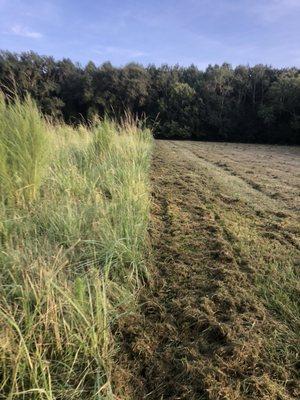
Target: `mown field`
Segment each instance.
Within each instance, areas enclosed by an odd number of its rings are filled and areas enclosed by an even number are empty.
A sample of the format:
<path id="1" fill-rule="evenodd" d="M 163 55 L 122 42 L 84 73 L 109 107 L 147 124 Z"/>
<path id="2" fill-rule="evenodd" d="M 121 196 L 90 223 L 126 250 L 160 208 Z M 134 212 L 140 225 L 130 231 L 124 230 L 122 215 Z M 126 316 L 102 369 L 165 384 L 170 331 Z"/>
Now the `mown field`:
<path id="1" fill-rule="evenodd" d="M 256 399 L 299 399 L 299 291 L 300 229 L 299 199 L 300 189 L 300 149 L 296 147 L 172 141 L 156 141 L 152 171 L 153 196 L 151 234 L 154 256 L 151 272 L 153 285 L 140 292 L 141 313 L 129 318 L 123 329 L 124 344 L 122 363 L 127 366 L 128 398 L 141 399 L 225 399 L 229 400 Z"/>
<path id="2" fill-rule="evenodd" d="M 0 399 L 77 400 L 162 400 L 166 399 L 211 400 L 294 400 L 300 398 L 299 367 L 300 164 L 299 147 L 174 141 L 153 141 L 151 133 L 141 122 L 128 116 L 118 123 L 105 119 L 74 127 L 44 119 L 31 98 L 11 103 L 0 96 Z"/>

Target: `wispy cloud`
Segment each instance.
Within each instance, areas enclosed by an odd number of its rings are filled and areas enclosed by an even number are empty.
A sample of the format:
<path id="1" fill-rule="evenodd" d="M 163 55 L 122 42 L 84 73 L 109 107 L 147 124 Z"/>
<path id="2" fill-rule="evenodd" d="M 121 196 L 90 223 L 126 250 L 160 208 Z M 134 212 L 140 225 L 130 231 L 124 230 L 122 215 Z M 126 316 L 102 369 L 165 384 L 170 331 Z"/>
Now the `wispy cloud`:
<path id="1" fill-rule="evenodd" d="M 101 48 L 94 50 L 95 53 L 101 55 L 118 55 L 131 58 L 132 57 L 141 57 L 146 56 L 149 54 L 148 53 L 134 49 L 112 46 L 102 46 Z"/>
<path id="2" fill-rule="evenodd" d="M 39 32 L 30 30 L 30 29 L 22 25 L 18 24 L 12 26 L 10 32 L 13 34 L 18 36 L 30 38 L 37 39 L 41 38 L 43 35 Z"/>

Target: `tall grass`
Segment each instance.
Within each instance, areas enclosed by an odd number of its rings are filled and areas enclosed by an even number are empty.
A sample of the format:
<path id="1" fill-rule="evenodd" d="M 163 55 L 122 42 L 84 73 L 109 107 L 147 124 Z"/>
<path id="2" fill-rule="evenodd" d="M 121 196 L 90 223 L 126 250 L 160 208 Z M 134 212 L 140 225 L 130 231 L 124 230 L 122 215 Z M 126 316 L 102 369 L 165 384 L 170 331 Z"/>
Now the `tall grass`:
<path id="1" fill-rule="evenodd" d="M 113 399 L 110 376 L 116 349 L 110 328 L 124 312 L 130 311 L 134 290 L 139 281 L 147 276 L 145 253 L 147 249 L 147 226 L 149 211 L 149 187 L 148 176 L 152 143 L 150 133 L 131 120 L 120 125 L 108 120 L 86 127 L 73 128 L 46 124 L 31 99 L 27 98 L 24 102 L 6 105 L 1 101 L 1 151 L 5 161 L 1 167 L 0 241 L 0 399 Z"/>
<path id="2" fill-rule="evenodd" d="M 35 199 L 40 186 L 44 170 L 47 160 L 48 151 L 45 124 L 34 102 L 30 97 L 26 97 L 24 102 L 17 98 L 14 103 L 6 104 L 4 97 L 0 92 L 0 191 L 2 199 L 9 201 L 15 200 L 25 202 Z"/>

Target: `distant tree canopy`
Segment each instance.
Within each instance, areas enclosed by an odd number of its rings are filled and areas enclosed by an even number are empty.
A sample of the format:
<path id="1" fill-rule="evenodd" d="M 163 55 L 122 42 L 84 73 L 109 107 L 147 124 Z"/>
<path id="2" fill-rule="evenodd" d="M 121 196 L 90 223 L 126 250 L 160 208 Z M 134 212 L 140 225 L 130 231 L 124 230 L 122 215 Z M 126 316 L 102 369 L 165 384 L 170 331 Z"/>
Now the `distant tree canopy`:
<path id="1" fill-rule="evenodd" d="M 91 61 L 84 67 L 67 59 L 57 61 L 52 57 L 40 56 L 32 52 L 17 54 L 5 51 L 0 51 L 0 87 L 8 95 L 15 93 L 22 97 L 28 91 L 35 100 L 43 112 L 56 118 L 62 118 L 68 123 L 90 120 L 94 115 L 121 117 L 125 110 L 138 115 L 146 115 L 150 124 L 154 122 L 154 132 L 156 137 L 186 139 L 300 144 L 300 70 L 296 68 L 276 69 L 265 65 L 232 67 L 228 64 L 210 66 L 203 72 L 195 66 L 185 67 L 163 65 L 159 67 L 152 65 L 146 67 L 133 63 L 118 69 L 107 62 L 98 67 Z"/>

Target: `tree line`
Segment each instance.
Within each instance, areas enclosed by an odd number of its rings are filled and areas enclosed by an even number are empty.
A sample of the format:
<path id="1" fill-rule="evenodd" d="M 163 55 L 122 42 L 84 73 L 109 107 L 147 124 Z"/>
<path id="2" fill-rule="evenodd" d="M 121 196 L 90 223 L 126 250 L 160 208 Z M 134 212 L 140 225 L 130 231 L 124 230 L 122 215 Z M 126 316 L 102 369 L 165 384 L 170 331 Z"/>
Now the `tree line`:
<path id="1" fill-rule="evenodd" d="M 300 68 L 277 69 L 264 65 L 233 67 L 229 64 L 209 65 L 204 72 L 193 65 L 186 67 L 164 65 L 160 66 L 150 65 L 146 67 L 133 62 L 123 67 L 115 67 L 108 61 L 97 67 L 92 61 L 83 66 L 68 59 L 56 60 L 52 57 L 39 55 L 33 52 L 17 54 L 6 51 L 0 51 L 0 87 L 8 96 L 17 95 L 21 97 L 27 92 L 36 100 L 42 112 L 55 118 L 63 118 L 68 124 L 91 120 L 96 115 L 102 116 L 107 115 L 119 118 L 127 111 L 140 116 L 146 115 L 148 123 L 153 126 L 155 137 L 185 139 L 300 144 Z"/>

